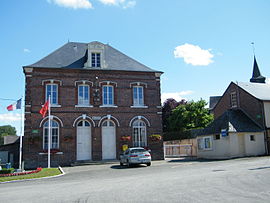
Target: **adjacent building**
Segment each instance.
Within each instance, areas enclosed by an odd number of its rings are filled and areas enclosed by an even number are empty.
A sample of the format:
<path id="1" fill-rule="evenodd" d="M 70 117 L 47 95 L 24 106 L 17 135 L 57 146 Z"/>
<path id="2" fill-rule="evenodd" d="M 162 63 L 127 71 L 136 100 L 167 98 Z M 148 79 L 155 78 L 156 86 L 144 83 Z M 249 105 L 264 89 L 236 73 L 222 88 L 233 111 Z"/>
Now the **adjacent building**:
<path id="1" fill-rule="evenodd" d="M 270 90 L 270 85 L 265 83 L 265 77 L 262 76 L 259 70 L 256 59 L 254 56 L 253 75 L 249 82 L 231 82 L 221 97 L 213 97 L 210 101 L 211 112 L 213 113 L 215 119 L 208 127 L 201 131 L 197 139 L 198 143 L 198 157 L 205 158 L 228 158 L 255 155 L 262 155 L 268 153 L 270 148 L 270 98 L 269 94 Z"/>
<path id="2" fill-rule="evenodd" d="M 48 136 L 48 116 L 43 118 L 39 112 L 43 104 L 51 97 L 51 130 L 52 138 L 51 147 L 52 151 L 51 162 L 52 166 L 67 165 L 80 161 L 93 161 L 113 159 L 117 159 L 124 148 L 128 146 L 139 146 L 151 149 L 152 159 L 164 159 L 162 139 L 152 139 L 162 134 L 162 118 L 160 95 L 160 77 L 163 72 L 154 70 L 138 62 L 110 46 L 99 42 L 83 43 L 69 42 L 34 64 L 23 67 L 26 82 L 25 87 L 25 133 L 23 147 L 23 158 L 26 168 L 33 168 L 39 166 L 46 166 L 47 162 Z"/>

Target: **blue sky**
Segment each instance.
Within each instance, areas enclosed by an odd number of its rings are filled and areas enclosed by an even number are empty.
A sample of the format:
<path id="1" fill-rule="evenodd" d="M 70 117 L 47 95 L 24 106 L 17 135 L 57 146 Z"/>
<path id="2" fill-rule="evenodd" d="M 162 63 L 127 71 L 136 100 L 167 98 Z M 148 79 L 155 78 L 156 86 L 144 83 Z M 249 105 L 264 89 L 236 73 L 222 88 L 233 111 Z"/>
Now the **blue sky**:
<path id="1" fill-rule="evenodd" d="M 163 101 L 166 97 L 173 97 L 178 100 L 182 98 L 189 100 L 198 100 L 202 98 L 208 101 L 209 96 L 222 95 L 231 81 L 248 82 L 252 74 L 253 56 L 251 42 L 255 43 L 256 58 L 262 74 L 268 78 L 270 74 L 270 11 L 270 0 L 145 0 L 8 0 L 1 2 L 0 11 L 0 53 L 1 57 L 0 64 L 0 126 L 8 124 L 15 126 L 19 132 L 20 124 L 20 111 L 7 112 L 6 107 L 24 94 L 24 78 L 22 66 L 34 63 L 69 41 L 84 42 L 99 41 L 110 45 L 142 63 L 154 69 L 163 71 L 161 90 Z"/>

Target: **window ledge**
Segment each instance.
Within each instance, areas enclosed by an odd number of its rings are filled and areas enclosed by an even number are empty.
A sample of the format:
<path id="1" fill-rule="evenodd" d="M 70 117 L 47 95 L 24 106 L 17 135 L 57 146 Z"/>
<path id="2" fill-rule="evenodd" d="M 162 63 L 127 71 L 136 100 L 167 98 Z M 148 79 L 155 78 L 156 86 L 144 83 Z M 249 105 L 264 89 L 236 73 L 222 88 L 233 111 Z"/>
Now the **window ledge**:
<path id="1" fill-rule="evenodd" d="M 50 153 L 51 155 L 54 154 L 61 155 L 65 153 L 61 152 L 58 152 L 56 153 Z M 48 155 L 48 153 L 42 152 L 37 153 L 40 155 Z"/>
<path id="2" fill-rule="evenodd" d="M 102 108 L 117 108 L 119 106 L 113 105 L 102 105 L 98 107 Z"/>
<path id="3" fill-rule="evenodd" d="M 214 149 L 210 148 L 207 148 L 203 149 L 198 149 L 201 151 L 212 151 Z"/>
<path id="4" fill-rule="evenodd" d="M 75 107 L 86 108 L 92 108 L 94 106 L 92 105 L 75 105 Z"/>
<path id="5" fill-rule="evenodd" d="M 57 108 L 62 106 L 58 104 L 51 104 L 51 107 L 54 107 L 52 108 L 56 107 Z"/>
<path id="6" fill-rule="evenodd" d="M 132 108 L 148 108 L 148 106 L 129 106 Z"/>

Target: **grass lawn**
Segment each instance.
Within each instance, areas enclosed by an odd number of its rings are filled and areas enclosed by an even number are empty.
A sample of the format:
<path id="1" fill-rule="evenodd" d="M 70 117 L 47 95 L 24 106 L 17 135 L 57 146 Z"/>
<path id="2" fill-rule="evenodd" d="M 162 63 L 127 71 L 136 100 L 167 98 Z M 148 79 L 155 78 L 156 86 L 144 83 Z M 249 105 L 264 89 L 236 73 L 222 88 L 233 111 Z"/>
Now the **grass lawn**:
<path id="1" fill-rule="evenodd" d="M 15 176 L 5 177 L 0 177 L 0 182 L 10 181 L 15 180 L 32 179 L 38 178 L 45 177 L 53 176 L 61 174 L 60 170 L 57 168 L 43 168 L 40 172 L 26 175 Z"/>

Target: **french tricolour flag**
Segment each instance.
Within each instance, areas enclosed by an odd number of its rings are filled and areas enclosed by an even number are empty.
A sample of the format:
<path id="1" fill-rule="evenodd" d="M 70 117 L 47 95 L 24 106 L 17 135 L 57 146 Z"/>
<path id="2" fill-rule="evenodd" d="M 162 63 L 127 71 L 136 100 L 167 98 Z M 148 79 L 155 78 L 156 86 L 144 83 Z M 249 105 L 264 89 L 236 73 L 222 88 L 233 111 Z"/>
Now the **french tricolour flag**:
<path id="1" fill-rule="evenodd" d="M 8 111 L 12 111 L 17 109 L 21 109 L 21 99 L 18 99 L 20 100 L 16 100 L 18 101 L 8 106 L 7 109 Z"/>

